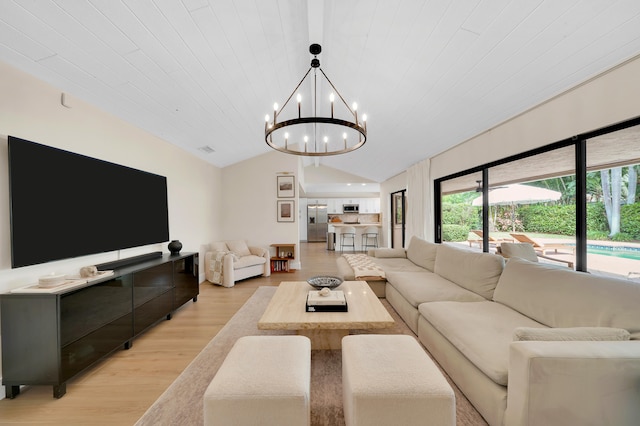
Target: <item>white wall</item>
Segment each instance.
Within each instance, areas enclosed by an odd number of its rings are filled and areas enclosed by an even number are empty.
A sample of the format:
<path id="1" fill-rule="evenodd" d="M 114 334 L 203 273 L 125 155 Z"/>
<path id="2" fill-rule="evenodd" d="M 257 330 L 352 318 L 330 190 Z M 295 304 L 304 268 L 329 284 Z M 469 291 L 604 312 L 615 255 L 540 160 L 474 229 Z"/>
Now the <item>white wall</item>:
<path id="1" fill-rule="evenodd" d="M 298 156 L 272 151 L 257 157 L 226 167 L 222 171 L 222 180 L 223 190 L 220 206 L 222 210 L 222 222 L 224 226 L 220 235 L 222 240 L 242 239 L 247 240 L 250 245 L 268 247 L 275 243 L 291 243 L 296 244 L 296 260 L 291 266 L 296 269 L 300 269 L 299 248 L 299 224 L 301 219 L 298 184 Z M 287 172 L 296 177 L 295 204 L 297 215 L 295 222 L 277 222 L 277 175 L 283 172 Z"/>
<path id="2" fill-rule="evenodd" d="M 0 171 L 0 276 L 0 292 L 37 282 L 37 277 L 51 272 L 77 273 L 80 267 L 159 250 L 167 252 L 166 243 L 89 256 L 14 269 L 10 268 L 10 229 L 7 163 L 7 135 L 14 136 L 157 174 L 167 176 L 168 190 L 170 238 L 183 242 L 183 251 L 195 251 L 203 254 L 203 246 L 220 233 L 221 219 L 219 200 L 221 196 L 221 170 L 176 147 L 117 118 L 68 95 L 66 102 L 72 108 L 65 108 L 60 103 L 61 91 L 7 65 L 0 63 Z M 46 175 L 40 177 L 34 169 L 34 179 L 46 179 Z"/>
<path id="3" fill-rule="evenodd" d="M 568 138 L 583 133 L 601 128 L 640 116 L 640 56 L 592 80 L 546 102 L 433 158 L 431 162 L 431 178 L 435 179 L 480 165 Z"/>

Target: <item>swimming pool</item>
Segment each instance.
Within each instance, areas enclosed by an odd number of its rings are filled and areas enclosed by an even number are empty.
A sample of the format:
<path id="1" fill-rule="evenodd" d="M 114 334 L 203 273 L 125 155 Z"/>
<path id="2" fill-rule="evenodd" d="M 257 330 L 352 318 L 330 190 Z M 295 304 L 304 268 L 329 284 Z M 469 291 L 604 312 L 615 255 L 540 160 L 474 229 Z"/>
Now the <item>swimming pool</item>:
<path id="1" fill-rule="evenodd" d="M 636 260 L 640 260 L 640 247 L 620 246 L 613 246 L 594 244 L 587 244 L 587 254 L 596 254 L 629 259 Z"/>

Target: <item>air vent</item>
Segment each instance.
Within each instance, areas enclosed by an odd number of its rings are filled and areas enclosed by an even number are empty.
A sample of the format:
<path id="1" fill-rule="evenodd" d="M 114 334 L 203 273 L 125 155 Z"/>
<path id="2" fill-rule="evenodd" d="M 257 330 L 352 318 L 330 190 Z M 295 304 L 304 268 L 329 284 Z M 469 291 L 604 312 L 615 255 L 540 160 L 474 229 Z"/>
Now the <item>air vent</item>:
<path id="1" fill-rule="evenodd" d="M 209 146 L 202 146 L 197 149 L 207 154 L 210 154 L 215 152 L 215 149 Z"/>

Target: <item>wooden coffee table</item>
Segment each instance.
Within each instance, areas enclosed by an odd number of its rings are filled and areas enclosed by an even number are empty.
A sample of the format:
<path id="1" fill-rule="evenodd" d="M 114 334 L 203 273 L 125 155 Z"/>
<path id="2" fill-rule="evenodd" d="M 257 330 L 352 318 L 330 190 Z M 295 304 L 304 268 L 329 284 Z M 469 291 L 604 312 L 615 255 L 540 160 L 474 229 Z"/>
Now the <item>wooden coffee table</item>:
<path id="1" fill-rule="evenodd" d="M 334 290 L 342 290 L 345 294 L 348 306 L 348 312 L 305 312 L 305 303 L 308 292 L 314 288 L 304 281 L 297 282 L 282 282 L 270 302 L 258 323 L 258 329 L 265 330 L 296 330 L 298 334 L 307 336 L 311 339 L 312 349 L 340 349 L 342 337 L 346 336 L 350 330 L 363 329 L 379 329 L 393 327 L 394 320 L 365 281 L 346 281 Z"/>

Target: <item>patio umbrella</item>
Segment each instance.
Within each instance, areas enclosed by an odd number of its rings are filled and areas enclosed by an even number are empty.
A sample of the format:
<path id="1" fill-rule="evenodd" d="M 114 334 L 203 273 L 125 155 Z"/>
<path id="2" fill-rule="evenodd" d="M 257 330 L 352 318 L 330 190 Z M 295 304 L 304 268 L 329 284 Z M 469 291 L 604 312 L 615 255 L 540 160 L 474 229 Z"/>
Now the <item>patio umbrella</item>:
<path id="1" fill-rule="evenodd" d="M 562 194 L 560 192 L 533 186 L 517 184 L 503 186 L 489 191 L 489 205 L 512 205 L 512 219 L 515 219 L 515 206 L 519 204 L 532 204 L 551 201 L 556 201 L 560 199 Z M 472 206 L 482 206 L 482 195 L 473 200 Z M 515 220 L 512 220 L 513 231 L 515 231 Z"/>

